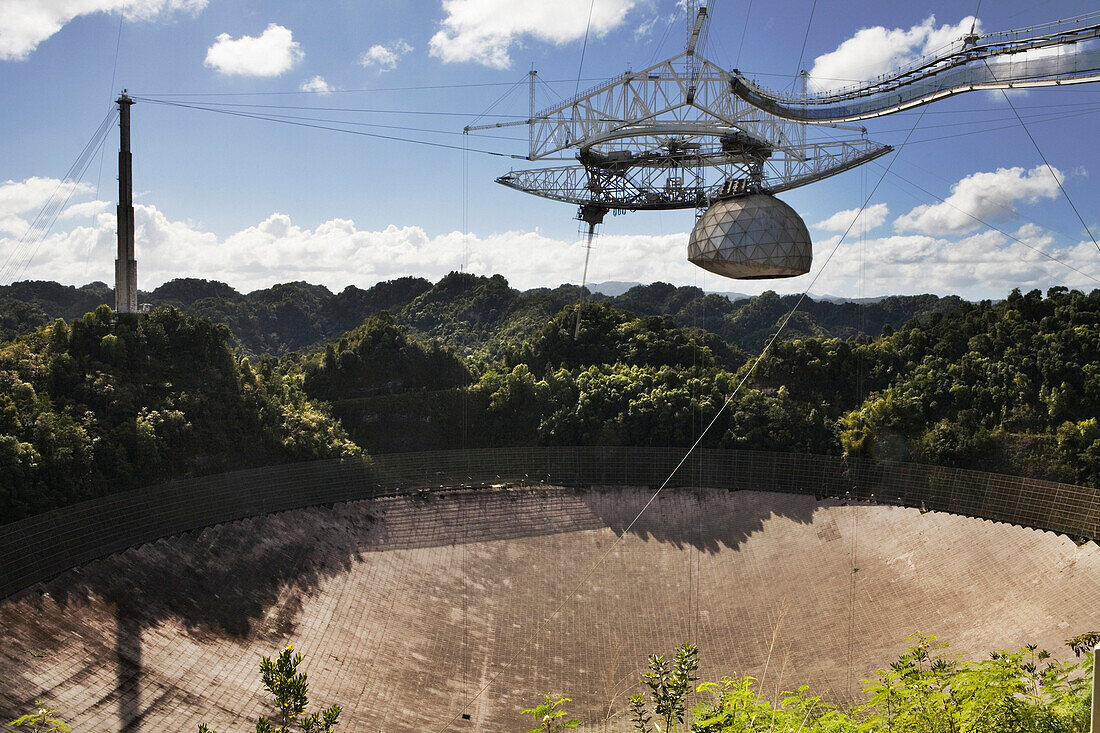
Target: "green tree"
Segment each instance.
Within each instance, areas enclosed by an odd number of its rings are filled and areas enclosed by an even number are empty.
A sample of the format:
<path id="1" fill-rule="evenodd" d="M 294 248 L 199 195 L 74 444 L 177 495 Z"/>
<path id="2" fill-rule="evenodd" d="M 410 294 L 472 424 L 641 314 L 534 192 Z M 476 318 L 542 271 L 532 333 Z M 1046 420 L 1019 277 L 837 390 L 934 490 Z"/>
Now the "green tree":
<path id="1" fill-rule="evenodd" d="M 265 655 L 260 663 L 262 686 L 273 695 L 275 707 L 279 709 L 278 721 L 274 724 L 264 716 L 256 724 L 256 733 L 289 733 L 295 728 L 305 733 L 329 733 L 335 729 L 342 708 L 335 704 L 324 710 L 307 715 L 303 715 L 308 703 L 307 672 L 297 672 L 297 667 L 303 659 L 302 654 L 293 652 L 294 644 L 290 644 L 273 660 Z M 198 726 L 199 733 L 215 733 L 204 724 Z"/>
<path id="2" fill-rule="evenodd" d="M 1089 724 L 1085 692 L 1088 680 L 1081 666 L 1055 662 L 1049 653 L 1030 645 L 1017 652 L 996 651 L 988 659 L 978 662 L 961 662 L 941 652 L 947 647 L 933 636 L 916 635 L 912 646 L 887 670 L 879 670 L 877 679 L 870 682 L 866 690 L 870 698 L 861 709 L 879 729 L 895 733 L 979 733 L 985 731 L 1004 733 L 1086 733 Z"/>
<path id="3" fill-rule="evenodd" d="M 807 695 L 808 686 L 800 687 L 797 692 L 787 692 L 774 704 L 762 698 L 753 688 L 756 679 L 747 675 L 735 678 L 724 678 L 718 682 L 707 682 L 699 685 L 699 691 L 711 694 L 713 699 L 696 707 L 693 711 L 692 733 L 760 733 L 776 731 L 807 733 L 869 733 L 874 730 L 872 723 L 859 723 L 818 697 Z"/>
<path id="4" fill-rule="evenodd" d="M 286 374 L 268 358 L 255 367 L 230 349 L 227 329 L 169 308 L 118 318 L 105 306 L 69 324 L 60 319 L 14 342 L 0 345 L 0 523 L 115 491 L 150 485 L 170 478 L 242 467 L 239 459 L 255 464 L 360 455 L 326 407 L 304 395 L 300 372 Z"/>
<path id="5" fill-rule="evenodd" d="M 1090 656 L 1097 645 L 1100 644 L 1100 632 L 1093 631 L 1084 633 L 1068 639 L 1065 643 L 1074 653 L 1076 657 Z"/>
<path id="6" fill-rule="evenodd" d="M 521 714 L 525 715 L 529 714 L 533 716 L 535 726 L 526 733 L 553 733 L 557 731 L 573 728 L 581 724 L 579 720 L 561 720 L 566 714 L 561 707 L 572 699 L 559 695 L 544 694 L 544 701 L 531 708 L 522 710 Z"/>
<path id="7" fill-rule="evenodd" d="M 648 660 L 649 670 L 642 675 L 642 681 L 650 690 L 653 714 L 656 718 L 655 726 L 659 733 L 671 733 L 684 723 L 687 696 L 693 691 L 694 676 L 698 666 L 698 653 L 695 644 L 683 644 L 678 648 L 671 664 L 661 655 L 651 655 Z M 652 719 L 649 713 L 647 697 L 645 692 L 627 698 L 634 717 L 633 722 L 638 733 L 650 733 L 649 723 Z"/>

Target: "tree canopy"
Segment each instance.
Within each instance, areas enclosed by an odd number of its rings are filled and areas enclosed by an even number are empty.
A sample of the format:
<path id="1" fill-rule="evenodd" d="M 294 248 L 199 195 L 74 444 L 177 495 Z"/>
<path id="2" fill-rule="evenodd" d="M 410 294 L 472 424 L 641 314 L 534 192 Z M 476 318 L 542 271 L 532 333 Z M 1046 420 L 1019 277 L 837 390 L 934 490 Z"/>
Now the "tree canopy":
<path id="1" fill-rule="evenodd" d="M 136 316 L 116 316 L 108 307 L 102 306 L 71 323 L 60 319 L 16 341 L 0 345 L 0 516 L 6 521 L 109 492 L 147 485 L 169 478 L 264 463 L 354 454 L 360 452 L 321 406 L 309 400 L 301 390 L 301 376 L 281 373 L 270 360 L 253 364 L 230 349 L 227 329 L 168 307 Z"/>

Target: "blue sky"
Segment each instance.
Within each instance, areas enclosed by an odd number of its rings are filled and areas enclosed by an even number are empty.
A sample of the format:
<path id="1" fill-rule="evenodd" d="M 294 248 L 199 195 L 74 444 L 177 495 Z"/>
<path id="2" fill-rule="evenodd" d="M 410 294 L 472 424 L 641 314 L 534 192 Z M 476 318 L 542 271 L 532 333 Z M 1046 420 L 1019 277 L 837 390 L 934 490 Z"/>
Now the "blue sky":
<path id="1" fill-rule="evenodd" d="M 582 87 L 674 54 L 683 46 L 683 21 L 675 2 L 654 0 L 418 0 L 414 2 L 230 2 L 215 0 L 4 0 L 0 12 L 0 245 L 5 262 L 0 279 L 51 279 L 72 284 L 113 279 L 116 134 L 112 132 L 48 236 L 40 242 L 19 240 L 121 90 L 183 102 L 275 106 L 232 109 L 343 120 L 366 132 L 462 146 L 461 128 L 491 108 L 489 121 L 527 113 L 526 71 L 540 72 L 539 106 Z M 139 278 L 143 290 L 182 275 L 223 280 L 245 291 L 283 281 L 304 279 L 336 289 L 409 274 L 435 279 L 460 266 L 482 274 L 500 272 L 519 288 L 580 281 L 583 257 L 572 207 L 518 194 L 492 182 L 517 161 L 470 152 L 465 170 L 462 151 L 299 127 L 143 102 L 133 108 Z M 846 296 L 931 292 L 997 299 L 1013 288 L 1097 287 L 1100 256 L 1000 93 L 978 92 L 931 105 L 872 199 L 865 232 L 850 233 L 812 290 Z M 821 80 L 874 75 L 969 26 L 973 4 L 790 0 L 716 0 L 705 54 L 721 66 L 738 68 L 767 86 L 785 88 L 801 64 Z M 723 280 L 685 262 L 693 211 L 609 216 L 594 251 L 589 280 L 671 281 L 716 290 L 801 292 L 813 276 L 761 283 Z M 1094 234 L 1100 235 L 1100 156 L 1097 152 L 1100 84 L 1012 93 L 1013 102 Z M 886 160 L 783 195 L 811 226 L 818 268 L 839 237 L 839 229 L 883 175 Z M 977 27 L 994 32 L 1092 11 L 1091 2 L 1004 0 L 982 6 Z M 905 113 L 865 123 L 872 139 L 900 146 L 920 113 Z M 468 139 L 469 147 L 523 155 L 524 129 Z M 1028 248 L 962 215 L 966 210 L 1032 246 Z M 579 60 L 590 6 L 594 17 L 581 68 Z M 1036 249 L 1069 263 L 1080 273 L 1043 258 Z"/>

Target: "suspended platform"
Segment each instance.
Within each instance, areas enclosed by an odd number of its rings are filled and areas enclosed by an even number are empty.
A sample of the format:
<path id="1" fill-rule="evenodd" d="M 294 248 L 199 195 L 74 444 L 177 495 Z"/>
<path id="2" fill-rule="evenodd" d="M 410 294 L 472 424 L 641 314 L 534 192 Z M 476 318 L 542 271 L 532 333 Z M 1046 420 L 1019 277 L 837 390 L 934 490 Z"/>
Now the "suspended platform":
<path id="1" fill-rule="evenodd" d="M 640 71 L 623 74 L 541 111 L 534 108 L 536 72 L 530 72 L 531 106 L 528 120 L 468 127 L 466 132 L 516 126 L 528 127 L 528 160 L 537 161 L 572 153 L 577 163 L 510 171 L 496 182 L 522 192 L 579 206 L 581 219 L 589 223 L 589 243 L 596 225 L 607 211 L 696 209 L 700 215 L 688 257 L 706 269 L 731 277 L 787 277 L 807 272 L 811 261 L 809 235 L 795 213 L 772 196 L 847 171 L 887 154 L 892 147 L 866 139 L 866 129 L 849 123 L 897 112 L 965 92 L 983 89 L 1049 86 L 1100 81 L 1100 11 L 1040 26 L 983 35 L 971 34 L 893 74 L 833 92 L 811 93 L 807 74 L 801 74 L 802 90 L 791 94 L 768 92 L 734 70 L 725 70 L 696 52 L 706 32 L 708 13 L 698 0 L 687 0 L 688 32 L 685 51 Z M 730 199 L 764 196 L 751 202 L 713 208 Z M 727 241 L 716 241 L 715 232 L 728 233 Z M 703 229 L 704 211 L 714 214 Z"/>

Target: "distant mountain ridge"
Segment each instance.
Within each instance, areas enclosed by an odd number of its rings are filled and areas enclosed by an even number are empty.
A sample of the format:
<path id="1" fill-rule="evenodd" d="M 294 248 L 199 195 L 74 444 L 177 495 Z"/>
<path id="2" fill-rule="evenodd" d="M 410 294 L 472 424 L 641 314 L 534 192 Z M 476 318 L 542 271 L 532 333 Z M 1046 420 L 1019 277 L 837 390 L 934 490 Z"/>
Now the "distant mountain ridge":
<path id="1" fill-rule="evenodd" d="M 522 342 L 563 308 L 582 299 L 582 288 L 572 284 L 522 291 L 512 288 L 502 275 L 484 276 L 453 272 L 435 283 L 419 277 L 404 277 L 375 284 L 366 290 L 352 285 L 335 294 L 324 286 L 299 281 L 282 283 L 245 294 L 219 281 L 190 278 L 175 279 L 139 296 L 139 302 L 155 307 L 171 305 L 193 315 L 228 326 L 237 344 L 250 353 L 279 355 L 317 346 L 359 326 L 368 317 L 384 311 L 421 338 L 437 340 L 464 355 L 499 356 L 507 345 Z M 768 292 L 756 297 L 735 293 L 708 293 L 699 288 L 658 282 L 646 285 L 612 281 L 587 287 L 583 296 L 641 315 L 671 317 L 677 325 L 711 331 L 739 349 L 758 351 L 799 297 Z M 887 325 L 897 328 L 913 317 L 955 309 L 965 301 L 955 296 L 888 296 L 859 302 L 807 298 L 787 325 L 786 337 L 874 337 Z M 113 303 L 113 290 L 101 281 L 77 287 L 44 281 L 26 281 L 0 287 L 0 334 L 7 338 L 30 331 L 53 318 L 75 319 L 99 305 Z"/>
<path id="2" fill-rule="evenodd" d="M 598 283 L 590 283 L 586 286 L 591 292 L 613 297 L 620 296 L 635 287 L 645 287 L 644 283 L 633 281 L 606 281 Z M 837 303 L 875 303 L 892 296 L 884 295 L 855 298 L 851 297 L 809 293 L 808 296 L 818 301 L 825 301 Z M 732 301 L 752 299 L 752 295 L 735 291 L 704 290 L 707 294 L 720 295 L 728 298 Z"/>

